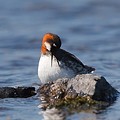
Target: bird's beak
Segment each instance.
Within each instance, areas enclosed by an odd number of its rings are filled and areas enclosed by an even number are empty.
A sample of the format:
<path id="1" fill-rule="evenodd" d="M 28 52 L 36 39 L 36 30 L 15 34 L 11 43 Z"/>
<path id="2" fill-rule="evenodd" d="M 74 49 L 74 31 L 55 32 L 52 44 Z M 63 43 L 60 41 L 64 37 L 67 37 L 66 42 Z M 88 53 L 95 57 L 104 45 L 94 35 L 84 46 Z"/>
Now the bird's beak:
<path id="1" fill-rule="evenodd" d="M 52 67 L 53 55 L 52 51 L 51 54 L 51 67 Z"/>
<path id="2" fill-rule="evenodd" d="M 52 49 L 53 47 L 57 47 L 55 43 L 51 42 L 51 43 L 46 42 L 44 43 L 47 49 L 47 50 L 51 52 L 51 66 L 52 68 L 52 64 L 54 53 L 53 55 Z"/>
<path id="3" fill-rule="evenodd" d="M 54 55 L 52 51 L 51 50 L 51 68 L 52 66 L 53 57 Z M 50 46 L 56 47 L 56 44 L 54 43 Z"/>

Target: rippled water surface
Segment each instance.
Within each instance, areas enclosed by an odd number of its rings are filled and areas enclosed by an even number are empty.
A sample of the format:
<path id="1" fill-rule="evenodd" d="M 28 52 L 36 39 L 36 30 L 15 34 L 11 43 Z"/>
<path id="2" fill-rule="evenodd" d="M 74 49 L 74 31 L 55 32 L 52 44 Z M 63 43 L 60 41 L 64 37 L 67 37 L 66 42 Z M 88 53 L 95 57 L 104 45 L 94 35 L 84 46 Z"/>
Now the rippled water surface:
<path id="1" fill-rule="evenodd" d="M 66 1 L 62 0 L 58 1 L 54 0 L 49 1 L 49 0 L 43 1 L 45 0 L 10 0 L 6 1 L 0 0 L 0 86 L 30 86 L 34 83 L 39 83 L 37 75 L 37 67 L 40 54 L 40 50 L 41 40 L 42 36 L 47 32 L 52 32 L 57 34 L 61 37 L 63 44 L 62 48 L 63 48 L 71 52 L 80 58 L 83 63 L 90 65 L 96 68 L 96 73 L 104 76 L 111 85 L 120 91 L 120 0 L 72 0 Z M 4 99 L 0 99 L 0 120 L 40 120 L 45 118 L 46 113 L 42 113 L 42 111 L 37 107 L 40 103 L 36 96 L 30 98 L 24 99 L 17 98 L 17 99 L 10 98 Z M 114 120 L 120 120 L 120 97 L 112 106 L 111 106 L 104 110 L 102 110 L 100 114 L 96 114 L 90 111 L 72 114 L 65 119 L 70 120 Z"/>

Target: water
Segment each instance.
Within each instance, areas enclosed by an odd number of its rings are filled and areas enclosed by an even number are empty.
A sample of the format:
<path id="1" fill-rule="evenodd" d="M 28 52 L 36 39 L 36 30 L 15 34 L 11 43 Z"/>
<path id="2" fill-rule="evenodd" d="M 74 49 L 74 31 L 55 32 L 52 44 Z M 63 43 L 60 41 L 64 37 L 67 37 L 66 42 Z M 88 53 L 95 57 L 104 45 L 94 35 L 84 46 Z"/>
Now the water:
<path id="1" fill-rule="evenodd" d="M 14 0 L 6 1 L 0 0 L 0 64 L 0 86 L 30 86 L 34 83 L 39 83 L 37 75 L 37 67 L 40 54 L 40 50 L 41 40 L 42 36 L 47 32 L 52 32 L 58 34 L 61 38 L 63 42 L 63 48 L 75 54 L 84 63 L 92 66 L 96 68 L 96 73 L 104 76 L 111 85 L 120 91 L 120 31 L 120 1 L 118 0 L 73 0 L 66 1 L 62 0 L 60 1 L 50 0 L 52 1 L 46 0 L 22 0 L 18 1 Z M 39 99 L 35 96 L 30 98 L 24 99 L 0 99 L 0 120 L 39 120 L 43 119 L 45 114 L 37 107 L 40 103 Z M 90 111 L 85 111 L 78 113 L 69 115 L 66 119 L 71 120 L 114 120 L 120 120 L 120 97 L 113 105 L 112 105 L 106 109 L 101 111 L 100 115 Z"/>

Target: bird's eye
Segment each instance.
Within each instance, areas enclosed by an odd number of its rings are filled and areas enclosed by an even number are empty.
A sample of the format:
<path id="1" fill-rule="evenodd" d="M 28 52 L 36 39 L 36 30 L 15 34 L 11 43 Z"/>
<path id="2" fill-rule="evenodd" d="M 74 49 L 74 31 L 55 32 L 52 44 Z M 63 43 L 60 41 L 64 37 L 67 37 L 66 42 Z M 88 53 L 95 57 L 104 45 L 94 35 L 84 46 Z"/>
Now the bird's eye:
<path id="1" fill-rule="evenodd" d="M 52 45 L 55 47 L 57 47 L 55 43 Z"/>

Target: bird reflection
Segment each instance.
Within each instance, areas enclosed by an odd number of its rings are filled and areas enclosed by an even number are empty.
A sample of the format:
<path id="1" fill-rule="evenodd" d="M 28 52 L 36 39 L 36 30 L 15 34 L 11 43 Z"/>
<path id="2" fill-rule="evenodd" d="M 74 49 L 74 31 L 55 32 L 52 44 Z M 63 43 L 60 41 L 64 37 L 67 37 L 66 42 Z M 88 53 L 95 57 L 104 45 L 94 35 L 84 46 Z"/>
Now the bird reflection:
<path id="1" fill-rule="evenodd" d="M 43 118 L 43 120 L 65 120 L 65 116 L 63 112 L 62 111 L 55 108 L 48 109 L 48 107 L 46 110 L 42 110 L 41 109 L 40 114 L 42 114 Z"/>

